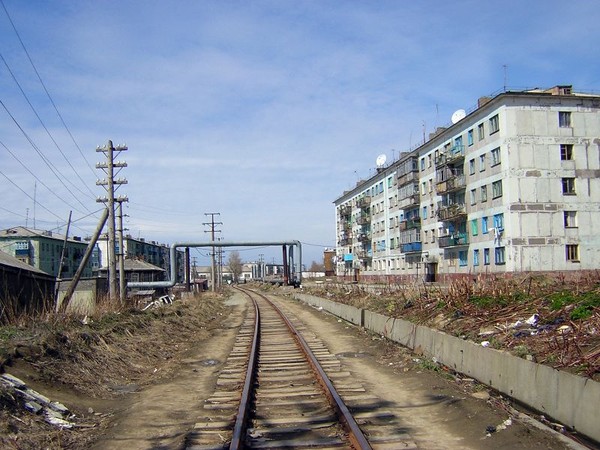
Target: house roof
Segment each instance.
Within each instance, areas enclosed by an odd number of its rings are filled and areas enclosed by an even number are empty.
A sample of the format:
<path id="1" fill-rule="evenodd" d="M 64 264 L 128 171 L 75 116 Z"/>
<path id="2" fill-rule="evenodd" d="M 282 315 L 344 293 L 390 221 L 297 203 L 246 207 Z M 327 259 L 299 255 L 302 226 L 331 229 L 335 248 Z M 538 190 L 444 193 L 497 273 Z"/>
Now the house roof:
<path id="1" fill-rule="evenodd" d="M 19 269 L 42 275 L 51 276 L 51 275 L 43 271 L 23 262 L 12 256 L 0 250 L 0 265 L 7 266 Z"/>
<path id="2" fill-rule="evenodd" d="M 5 238 L 44 238 L 64 241 L 66 235 L 56 233 L 52 231 L 40 230 L 19 226 L 6 229 L 0 230 L 0 239 Z M 87 242 L 77 238 L 72 237 L 67 239 L 69 242 L 87 245 Z"/>
<path id="3" fill-rule="evenodd" d="M 166 270 L 162 268 L 149 263 L 142 260 L 133 259 L 129 259 L 125 258 L 124 265 L 125 271 L 149 271 L 162 272 L 166 272 Z M 97 270 L 103 271 L 102 270 L 106 271 L 109 268 L 105 267 L 102 267 Z"/>

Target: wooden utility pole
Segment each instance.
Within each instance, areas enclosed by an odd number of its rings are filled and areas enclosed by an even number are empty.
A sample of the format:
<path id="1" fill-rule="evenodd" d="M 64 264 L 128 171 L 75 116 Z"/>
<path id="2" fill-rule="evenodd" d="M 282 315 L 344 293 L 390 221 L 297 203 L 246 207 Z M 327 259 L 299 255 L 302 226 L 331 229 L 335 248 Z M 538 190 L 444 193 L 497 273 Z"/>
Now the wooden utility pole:
<path id="1" fill-rule="evenodd" d="M 217 211 L 212 213 L 205 213 L 205 216 L 211 216 L 211 222 L 202 223 L 203 225 L 207 225 L 211 228 L 205 232 L 211 233 L 211 242 L 215 242 L 215 233 L 222 231 L 216 229 L 216 225 L 222 225 L 222 222 L 215 222 L 215 216 L 221 215 Z M 215 258 L 215 248 L 213 245 L 211 255 L 211 268 L 212 288 L 212 292 L 216 291 L 216 284 L 215 267 L 216 263 Z"/>
<path id="2" fill-rule="evenodd" d="M 119 155 L 121 151 L 125 151 L 129 149 L 124 145 L 114 147 L 110 139 L 105 146 L 96 148 L 96 152 L 101 152 L 106 154 L 106 163 L 96 163 L 96 168 L 101 169 L 105 172 L 106 178 L 102 180 L 98 180 L 95 184 L 104 186 L 107 192 L 108 197 L 98 198 L 96 202 L 108 203 L 108 234 L 107 238 L 108 242 L 108 263 L 109 285 L 109 297 L 114 300 L 117 296 L 116 260 L 115 245 L 115 192 L 121 184 L 127 184 L 127 180 L 123 179 L 115 179 L 115 167 L 118 173 L 122 168 L 127 167 L 127 162 L 115 162 L 114 157 Z M 119 198 L 120 201 L 126 201 L 126 198 L 123 199 Z"/>

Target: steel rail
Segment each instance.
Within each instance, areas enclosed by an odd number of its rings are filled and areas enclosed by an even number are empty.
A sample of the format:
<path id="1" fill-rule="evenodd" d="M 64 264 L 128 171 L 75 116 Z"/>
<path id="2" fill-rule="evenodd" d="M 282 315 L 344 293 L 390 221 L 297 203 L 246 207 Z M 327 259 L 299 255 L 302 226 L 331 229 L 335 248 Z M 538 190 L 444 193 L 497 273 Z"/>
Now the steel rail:
<path id="1" fill-rule="evenodd" d="M 289 320 L 277 306 L 261 293 L 253 292 L 271 305 L 286 324 L 291 333 L 305 355 L 314 372 L 318 382 L 320 384 L 347 433 L 351 444 L 358 450 L 372 450 L 371 446 L 346 405 L 343 401 L 335 388 L 318 361 L 316 357 L 304 339 Z"/>
<path id="2" fill-rule="evenodd" d="M 245 444 L 246 425 L 248 420 L 248 414 L 251 404 L 251 400 L 256 374 L 256 368 L 258 357 L 258 353 L 260 333 L 260 314 L 257 302 L 251 296 L 248 292 L 243 291 L 252 301 L 254 305 L 255 317 L 255 323 L 248 364 L 246 371 L 245 379 L 239 407 L 237 413 L 232 435 L 232 439 L 229 448 L 231 450 L 240 450 L 244 448 Z"/>

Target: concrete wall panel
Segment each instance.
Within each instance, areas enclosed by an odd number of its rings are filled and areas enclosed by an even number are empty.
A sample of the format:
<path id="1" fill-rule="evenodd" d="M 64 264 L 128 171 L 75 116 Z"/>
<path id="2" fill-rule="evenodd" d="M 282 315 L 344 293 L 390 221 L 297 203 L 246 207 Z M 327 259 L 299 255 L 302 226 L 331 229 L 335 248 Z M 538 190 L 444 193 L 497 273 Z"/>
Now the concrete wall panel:
<path id="1" fill-rule="evenodd" d="M 484 347 L 478 344 L 448 335 L 442 332 L 399 319 L 337 303 L 317 297 L 303 294 L 294 294 L 295 298 L 314 306 L 319 306 L 329 312 L 407 347 L 431 357 L 454 370 L 476 379 L 595 440 L 600 442 L 600 421 L 597 411 L 597 406 L 600 402 L 600 383 L 513 356 L 506 352 Z"/>

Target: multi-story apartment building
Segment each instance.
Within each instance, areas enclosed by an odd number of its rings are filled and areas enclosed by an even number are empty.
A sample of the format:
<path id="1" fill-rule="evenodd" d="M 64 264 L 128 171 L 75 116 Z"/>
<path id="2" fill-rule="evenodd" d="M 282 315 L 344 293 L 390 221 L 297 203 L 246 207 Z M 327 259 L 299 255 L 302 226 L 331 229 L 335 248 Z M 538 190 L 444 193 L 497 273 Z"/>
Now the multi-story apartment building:
<path id="1" fill-rule="evenodd" d="M 77 270 L 89 243 L 78 237 L 73 237 L 65 240 L 65 236 L 49 231 L 37 230 L 18 226 L 0 231 L 0 250 L 13 256 L 21 261 L 55 277 L 58 275 L 61 257 L 64 259 L 60 275 L 61 279 L 71 279 Z M 93 268 L 99 264 L 93 254 L 82 273 L 82 277 L 91 277 Z"/>
<path id="2" fill-rule="evenodd" d="M 402 153 L 399 159 L 386 166 L 380 166 L 375 174 L 335 200 L 337 240 L 336 256 L 338 276 L 356 274 L 397 278 L 424 276 L 429 281 L 458 275 L 530 271 L 561 271 L 595 269 L 600 266 L 600 234 L 593 232 L 593 222 L 600 223 L 600 96 L 573 92 L 570 86 L 558 86 L 547 90 L 509 91 L 480 99 L 477 107 L 468 113 L 460 111 L 453 118 L 454 123 L 431 134 L 429 140 L 411 152 Z"/>
<path id="3" fill-rule="evenodd" d="M 123 237 L 123 243 L 125 258 L 141 260 L 163 269 L 170 275 L 170 247 L 164 244 L 161 244 L 155 241 L 148 241 L 143 238 L 136 239 L 129 235 Z M 106 268 L 108 265 L 108 239 L 105 233 L 99 238 L 98 243 L 100 251 L 100 259 L 101 267 Z M 178 282 L 183 281 L 185 272 L 184 259 L 184 251 L 177 250 L 177 264 Z M 116 254 L 120 253 L 116 242 Z"/>

